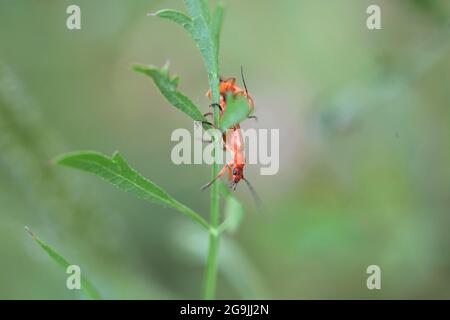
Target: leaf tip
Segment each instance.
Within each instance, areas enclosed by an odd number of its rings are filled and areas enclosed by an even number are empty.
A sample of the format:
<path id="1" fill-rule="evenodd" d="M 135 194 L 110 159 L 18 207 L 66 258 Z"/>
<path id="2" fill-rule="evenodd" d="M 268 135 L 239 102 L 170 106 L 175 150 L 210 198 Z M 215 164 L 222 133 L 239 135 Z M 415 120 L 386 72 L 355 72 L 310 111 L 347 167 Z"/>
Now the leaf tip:
<path id="1" fill-rule="evenodd" d="M 62 159 L 62 156 L 60 155 L 58 156 L 57 156 L 49 160 L 49 164 L 50 164 L 54 165 L 59 164 Z"/>
<path id="2" fill-rule="evenodd" d="M 164 64 L 160 69 L 161 74 L 162 74 L 167 77 L 169 76 L 169 70 L 170 64 L 170 60 L 166 60 L 165 64 Z"/>
<path id="3" fill-rule="evenodd" d="M 143 72 L 147 69 L 146 66 L 145 66 L 141 64 L 132 64 L 131 66 L 131 70 L 137 72 Z"/>
<path id="4" fill-rule="evenodd" d="M 151 74 L 155 72 L 160 70 L 156 67 L 152 65 L 134 64 L 132 65 L 131 66 L 131 70 L 137 72 L 141 73 L 151 76 L 153 75 Z"/>
<path id="5" fill-rule="evenodd" d="M 35 235 L 34 234 L 28 226 L 24 226 L 24 228 L 29 235 L 34 239 L 35 239 Z"/>
<path id="6" fill-rule="evenodd" d="M 115 157 L 120 155 L 118 150 L 115 150 L 112 154 L 112 158 L 116 158 Z"/>
<path id="7" fill-rule="evenodd" d="M 156 17 L 158 17 L 165 12 L 169 10 L 165 9 L 161 9 L 163 10 L 159 10 L 155 12 L 151 12 L 147 14 L 147 16 Z"/>
<path id="8" fill-rule="evenodd" d="M 111 156 L 111 160 L 114 160 L 112 161 L 117 162 L 119 160 L 123 160 L 122 156 L 120 155 L 119 151 L 116 150 L 116 152 L 115 150 Z"/>
<path id="9" fill-rule="evenodd" d="M 50 159 L 50 164 L 57 165 L 64 165 L 66 164 L 65 161 L 66 160 L 71 157 L 75 154 L 77 153 L 75 152 L 68 152 L 70 153 L 66 153 L 53 157 L 55 158 Z"/>

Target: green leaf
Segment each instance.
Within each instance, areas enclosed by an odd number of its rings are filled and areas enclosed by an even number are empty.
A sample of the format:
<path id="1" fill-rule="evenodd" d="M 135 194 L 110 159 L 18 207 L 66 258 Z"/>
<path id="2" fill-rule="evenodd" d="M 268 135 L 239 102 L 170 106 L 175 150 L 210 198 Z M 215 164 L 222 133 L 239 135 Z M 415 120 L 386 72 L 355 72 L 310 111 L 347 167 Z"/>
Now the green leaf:
<path id="1" fill-rule="evenodd" d="M 222 3 L 218 3 L 213 14 L 212 23 L 211 30 L 212 28 L 213 41 L 215 42 L 216 46 L 217 54 L 216 52 L 217 57 L 219 56 L 220 38 L 221 30 L 223 22 L 224 9 L 224 5 Z"/>
<path id="2" fill-rule="evenodd" d="M 66 271 L 69 266 L 74 264 L 69 262 L 62 256 L 56 251 L 39 238 L 27 227 L 24 227 L 29 234 L 46 253 L 60 266 Z M 84 272 L 81 272 L 81 289 L 84 294 L 89 298 L 94 299 L 101 299 L 101 295 L 94 285 L 84 276 Z"/>
<path id="3" fill-rule="evenodd" d="M 188 11 L 192 17 L 199 16 L 201 16 L 209 25 L 210 21 L 210 18 L 208 6 L 208 0 L 184 0 L 186 6 Z"/>
<path id="4" fill-rule="evenodd" d="M 188 12 L 190 17 L 180 11 L 166 9 L 157 12 L 154 15 L 171 20 L 185 28 L 194 40 L 202 56 L 207 70 L 209 86 L 211 90 L 213 102 L 218 103 L 220 98 L 219 87 L 219 64 L 218 60 L 219 52 L 220 33 L 222 22 L 224 8 L 221 2 L 216 7 L 212 21 L 209 12 L 207 0 L 184 0 Z"/>
<path id="5" fill-rule="evenodd" d="M 62 155 L 54 160 L 55 163 L 92 173 L 104 179 L 125 192 L 131 193 L 140 198 L 172 208 L 179 211 L 209 231 L 209 224 L 200 215 L 176 200 L 164 190 L 152 182 L 130 167 L 117 151 L 111 158 L 94 151 L 79 151 Z"/>
<path id="6" fill-rule="evenodd" d="M 156 16 L 170 20 L 180 25 L 184 28 L 190 33 L 192 32 L 192 19 L 188 16 L 182 12 L 175 10 L 168 9 L 164 9 L 152 14 Z"/>
<path id="7" fill-rule="evenodd" d="M 158 68 L 153 66 L 137 65 L 133 65 L 133 70 L 147 75 L 151 77 L 158 88 L 165 98 L 174 106 L 183 112 L 196 121 L 205 120 L 203 115 L 200 111 L 198 107 L 187 97 L 177 90 L 179 78 L 178 76 L 170 77 L 168 70 L 168 64 L 161 68 Z"/>
<path id="8" fill-rule="evenodd" d="M 216 18 L 218 21 L 214 22 L 215 30 L 214 35 L 211 29 L 211 20 L 206 0 L 184 0 L 186 6 L 190 17 L 183 13 L 175 10 L 165 9 L 153 14 L 156 16 L 171 20 L 184 27 L 194 40 L 204 60 L 208 74 L 208 78 L 210 83 L 210 87 L 219 86 L 218 75 L 218 44 L 220 31 L 221 19 L 223 11 L 223 5 L 222 10 L 218 9 L 218 13 Z M 219 96 L 213 92 L 213 100 L 218 102 Z"/>
<path id="9" fill-rule="evenodd" d="M 220 125 L 220 130 L 224 131 L 229 128 L 236 124 L 238 124 L 247 118 L 250 113 L 250 110 L 247 99 L 243 96 L 239 96 L 233 97 L 231 94 L 226 97 L 227 105 L 223 115 Z"/>
<path id="10" fill-rule="evenodd" d="M 192 20 L 192 28 L 191 35 L 195 42 L 203 58 L 208 74 L 209 87 L 211 88 L 213 101 L 217 103 L 219 102 L 219 78 L 218 55 L 219 40 L 216 36 L 220 35 L 217 32 L 213 33 L 211 25 L 209 12 L 206 0 L 184 0 L 188 12 Z"/>

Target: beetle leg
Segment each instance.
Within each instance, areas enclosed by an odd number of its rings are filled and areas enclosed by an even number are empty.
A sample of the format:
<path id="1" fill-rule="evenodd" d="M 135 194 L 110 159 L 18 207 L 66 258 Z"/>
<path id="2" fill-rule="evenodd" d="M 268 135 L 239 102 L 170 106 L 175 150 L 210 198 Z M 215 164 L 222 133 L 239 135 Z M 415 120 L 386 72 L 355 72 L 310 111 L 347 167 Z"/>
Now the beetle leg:
<path id="1" fill-rule="evenodd" d="M 229 164 L 226 164 L 220 171 L 213 180 L 212 180 L 208 183 L 202 187 L 201 186 L 201 190 L 204 190 L 210 186 L 219 178 L 223 176 L 227 168 L 229 168 Z"/>

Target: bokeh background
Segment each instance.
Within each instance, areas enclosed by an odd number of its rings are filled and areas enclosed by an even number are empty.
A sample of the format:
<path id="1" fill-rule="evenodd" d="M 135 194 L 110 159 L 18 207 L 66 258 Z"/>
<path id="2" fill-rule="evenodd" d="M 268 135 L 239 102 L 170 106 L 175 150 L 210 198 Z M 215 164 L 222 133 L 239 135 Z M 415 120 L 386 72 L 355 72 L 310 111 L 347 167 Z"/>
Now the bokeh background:
<path id="1" fill-rule="evenodd" d="M 246 214 L 238 231 L 222 239 L 218 298 L 331 299 L 450 298 L 450 89 L 450 2 L 425 0 L 370 1 L 354 0 L 327 1 L 305 0 L 228 0 L 221 44 L 221 74 L 238 77 L 241 63 L 245 67 L 247 84 L 255 100 L 258 122 L 247 121 L 243 127 L 280 128 L 280 170 L 276 176 L 260 176 L 257 165 L 247 167 L 246 176 L 253 182 L 265 204 L 265 212 L 257 212 L 247 189 L 240 185 L 235 195 L 245 204 Z M 28 226 L 84 272 L 99 287 L 106 298 L 145 299 L 200 298 L 206 249 L 206 234 L 178 213 L 132 197 L 88 174 L 49 164 L 50 158 L 67 151 L 90 148 L 108 154 L 118 149 L 132 166 L 170 192 L 176 198 L 208 217 L 209 195 L 198 190 L 210 177 L 208 165 L 175 165 L 170 161 L 171 133 L 175 128 L 194 128 L 191 120 L 168 104 L 149 79 L 130 70 L 132 62 L 161 65 L 170 60 L 172 72 L 181 75 L 180 89 L 207 112 L 208 108 L 206 75 L 201 58 L 191 38 L 177 25 L 145 14 L 164 8 L 184 9 L 182 1 L 57 0 L 0 0 L 0 299 L 77 299 L 83 296 L 65 288 L 66 274 L 29 238 L 23 227 Z M 382 30 L 370 31 L 366 28 L 366 9 L 371 3 L 381 6 Z M 66 30 L 67 5 L 79 4 L 82 12 L 82 30 Z M 366 267 L 379 264 L 382 273 L 381 290 L 366 289 Z"/>

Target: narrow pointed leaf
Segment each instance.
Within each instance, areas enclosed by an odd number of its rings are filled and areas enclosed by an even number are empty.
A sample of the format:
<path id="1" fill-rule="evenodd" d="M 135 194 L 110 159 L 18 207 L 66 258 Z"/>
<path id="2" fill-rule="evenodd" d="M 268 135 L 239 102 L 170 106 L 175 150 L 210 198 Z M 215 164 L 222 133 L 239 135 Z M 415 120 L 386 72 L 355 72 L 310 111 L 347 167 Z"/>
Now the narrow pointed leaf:
<path id="1" fill-rule="evenodd" d="M 170 20 L 178 24 L 184 28 L 190 33 L 192 32 L 192 19 L 188 16 L 182 12 L 175 10 L 168 9 L 164 9 L 155 13 L 154 15 L 162 18 Z"/>
<path id="2" fill-rule="evenodd" d="M 220 38 L 221 30 L 223 21 L 224 9 L 224 5 L 220 2 L 216 7 L 213 14 L 211 27 L 212 31 L 213 41 L 215 42 L 217 51 L 216 55 L 219 56 Z"/>
<path id="3" fill-rule="evenodd" d="M 179 78 L 175 76 L 171 78 L 168 72 L 168 67 L 159 68 L 152 66 L 138 65 L 134 65 L 133 70 L 147 75 L 151 77 L 155 84 L 166 99 L 174 106 L 186 114 L 194 120 L 198 121 L 201 120 L 205 120 L 203 115 L 200 111 L 198 107 L 186 96 L 181 93 L 177 89 Z"/>
<path id="4" fill-rule="evenodd" d="M 247 118 L 250 112 L 250 109 L 246 98 L 242 96 L 232 97 L 230 94 L 227 98 L 227 106 L 224 112 L 220 125 L 220 130 L 224 131 L 229 128 L 236 124 L 238 124 Z"/>
<path id="5" fill-rule="evenodd" d="M 44 242 L 43 240 L 38 237 L 27 227 L 25 227 L 26 230 L 32 238 L 52 259 L 54 261 L 61 267 L 66 271 L 69 266 L 74 264 L 69 262 L 61 255 L 55 250 Z M 101 299 L 101 295 L 94 285 L 84 276 L 84 273 L 82 269 L 81 274 L 81 289 L 85 296 L 92 299 Z"/>
<path id="6" fill-rule="evenodd" d="M 62 155 L 54 160 L 55 163 L 95 174 L 113 185 L 126 192 L 133 194 L 138 197 L 179 211 L 203 227 L 209 229 L 208 223 L 200 215 L 176 200 L 160 187 L 146 178 L 129 166 L 119 153 L 115 152 L 111 158 L 95 151 L 79 151 Z"/>
<path id="7" fill-rule="evenodd" d="M 219 103 L 219 77 L 218 54 L 218 45 L 219 39 L 214 36 L 218 33 L 213 33 L 211 25 L 211 20 L 206 0 L 184 0 L 188 12 L 192 20 L 192 28 L 191 35 L 195 42 L 203 58 L 208 74 L 209 85 L 211 89 L 213 102 Z"/>
<path id="8" fill-rule="evenodd" d="M 154 15 L 171 20 L 184 27 L 194 40 L 203 58 L 208 75 L 209 86 L 211 89 L 213 102 L 219 103 L 219 71 L 218 54 L 220 38 L 220 32 L 223 14 L 223 6 L 220 2 L 214 13 L 213 21 L 211 21 L 211 17 L 209 12 L 207 0 L 184 0 L 189 16 L 179 11 L 167 9 L 159 11 Z"/>

